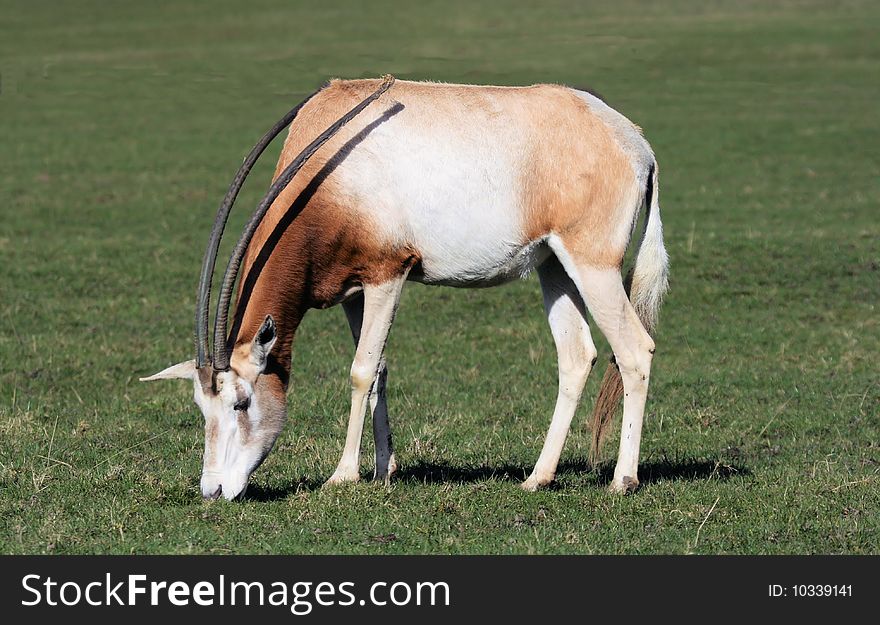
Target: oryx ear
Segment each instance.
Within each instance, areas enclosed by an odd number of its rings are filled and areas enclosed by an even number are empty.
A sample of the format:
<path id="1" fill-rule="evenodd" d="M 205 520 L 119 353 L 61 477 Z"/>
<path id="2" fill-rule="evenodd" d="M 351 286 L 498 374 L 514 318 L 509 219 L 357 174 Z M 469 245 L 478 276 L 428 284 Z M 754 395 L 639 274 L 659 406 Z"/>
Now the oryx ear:
<path id="1" fill-rule="evenodd" d="M 267 315 L 252 341 L 250 355 L 250 362 L 255 365 L 261 374 L 264 369 L 269 355 L 277 339 L 277 332 L 275 322 L 271 315 Z"/>
<path id="2" fill-rule="evenodd" d="M 148 377 L 138 378 L 143 382 L 165 379 L 193 379 L 196 369 L 195 360 L 189 360 L 171 366 L 158 373 Z"/>

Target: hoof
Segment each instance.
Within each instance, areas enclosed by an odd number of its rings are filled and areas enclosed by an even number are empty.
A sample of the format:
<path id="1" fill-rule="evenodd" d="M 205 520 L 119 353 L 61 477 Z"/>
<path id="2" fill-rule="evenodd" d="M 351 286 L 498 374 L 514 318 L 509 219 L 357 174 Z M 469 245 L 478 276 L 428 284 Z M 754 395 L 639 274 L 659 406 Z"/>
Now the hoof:
<path id="1" fill-rule="evenodd" d="M 323 485 L 323 487 L 328 487 L 335 486 L 347 483 L 354 483 L 359 480 L 359 476 L 356 472 L 352 474 L 340 472 L 335 472 Z"/>
<path id="2" fill-rule="evenodd" d="M 639 486 L 639 482 L 637 478 L 629 476 L 623 476 L 621 479 L 615 478 L 609 486 L 609 492 L 616 494 L 627 494 L 635 492 Z"/>
<path id="3" fill-rule="evenodd" d="M 387 466 L 387 472 L 383 473 L 380 473 L 377 466 L 373 476 L 373 481 L 382 481 L 387 484 L 391 478 L 398 470 L 398 466 L 394 455 L 392 455 Z"/>
<path id="4" fill-rule="evenodd" d="M 388 468 L 387 478 L 390 479 L 397 471 L 399 467 L 398 466 L 395 456 L 392 454 L 389 461 Z"/>
<path id="5" fill-rule="evenodd" d="M 534 474 L 533 474 L 521 484 L 521 488 L 525 491 L 530 492 L 535 492 L 542 488 L 546 487 L 552 484 L 555 478 L 540 478 Z"/>

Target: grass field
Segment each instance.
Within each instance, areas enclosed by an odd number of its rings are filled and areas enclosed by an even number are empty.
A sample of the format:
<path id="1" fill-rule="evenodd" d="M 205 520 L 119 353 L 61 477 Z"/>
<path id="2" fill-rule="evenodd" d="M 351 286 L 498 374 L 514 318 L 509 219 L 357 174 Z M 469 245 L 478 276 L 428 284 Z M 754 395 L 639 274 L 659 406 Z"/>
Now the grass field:
<path id="1" fill-rule="evenodd" d="M 288 2 L 137 3 L 0 2 L 0 553 L 880 553 L 880 314 L 880 122 L 879 5 L 871 2 L 693 2 L 637 3 L 623 0 L 603 9 L 572 2 L 320 3 L 320 8 L 299 8 Z M 555 353 L 535 279 L 480 292 L 408 286 L 389 345 L 389 404 L 401 471 L 389 487 L 369 482 L 321 491 L 341 452 L 348 407 L 348 369 L 353 350 L 341 308 L 310 313 L 296 339 L 288 425 L 242 503 L 203 502 L 198 491 L 203 424 L 186 383 L 140 384 L 136 378 L 192 356 L 191 321 L 200 259 L 217 204 L 242 156 L 276 118 L 330 76 L 375 76 L 388 72 L 402 78 L 502 84 L 553 82 L 592 87 L 644 129 L 658 156 L 672 287 L 663 310 L 645 427 L 639 492 L 623 498 L 606 494 L 617 439 L 610 440 L 602 465 L 590 467 L 585 420 L 602 375 L 592 375 L 553 489 L 530 495 L 517 488 L 536 460 L 556 397 Z M 252 177 L 228 230 L 235 236 L 265 188 L 280 147 L 276 145 Z M 371 442 L 365 439 L 363 475 L 371 473 Z M 603 364 L 610 351 L 596 331 Z"/>

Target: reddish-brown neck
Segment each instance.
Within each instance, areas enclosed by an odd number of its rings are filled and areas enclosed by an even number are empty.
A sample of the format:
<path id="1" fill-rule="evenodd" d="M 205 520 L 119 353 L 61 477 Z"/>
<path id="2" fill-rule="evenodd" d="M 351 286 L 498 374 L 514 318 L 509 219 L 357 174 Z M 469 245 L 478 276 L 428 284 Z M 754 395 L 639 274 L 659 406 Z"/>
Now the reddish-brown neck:
<path id="1" fill-rule="evenodd" d="M 310 265 L 308 255 L 304 253 L 302 231 L 298 228 L 291 228 L 274 236 L 253 242 L 243 265 L 242 274 L 243 278 L 239 286 L 234 319 L 230 335 L 235 337 L 235 345 L 250 343 L 267 315 L 272 315 L 277 327 L 277 340 L 264 373 L 277 375 L 286 390 L 291 366 L 292 342 L 296 331 L 310 303 L 309 283 Z"/>

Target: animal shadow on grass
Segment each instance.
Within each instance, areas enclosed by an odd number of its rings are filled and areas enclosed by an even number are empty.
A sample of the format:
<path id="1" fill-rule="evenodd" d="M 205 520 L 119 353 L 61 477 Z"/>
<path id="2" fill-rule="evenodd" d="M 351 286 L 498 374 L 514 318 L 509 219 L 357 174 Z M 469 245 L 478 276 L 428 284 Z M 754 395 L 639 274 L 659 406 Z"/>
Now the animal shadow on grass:
<path id="1" fill-rule="evenodd" d="M 494 479 L 500 481 L 522 481 L 528 474 L 528 469 L 521 465 L 509 464 L 490 466 L 458 466 L 445 462 L 435 462 L 419 461 L 411 465 L 405 465 L 398 469 L 391 480 L 406 483 L 474 483 Z"/>
<path id="2" fill-rule="evenodd" d="M 301 478 L 295 482 L 285 485 L 274 485 L 270 486 L 257 483 L 253 483 L 249 485 L 244 498 L 245 500 L 263 502 L 279 501 L 287 498 L 301 491 L 310 492 L 318 489 L 322 486 L 322 481 L 315 479 Z"/>
<path id="3" fill-rule="evenodd" d="M 456 466 L 448 463 L 423 461 L 410 466 L 401 467 L 393 479 L 400 482 L 417 483 L 473 483 L 493 479 L 501 481 L 520 481 L 528 477 L 531 466 L 509 464 L 490 466 Z M 736 475 L 750 475 L 748 468 L 710 460 L 691 459 L 677 460 L 664 459 L 641 463 L 639 467 L 639 478 L 642 485 L 663 481 L 682 480 L 693 481 L 714 478 L 725 481 Z M 583 474 L 594 473 L 599 484 L 606 485 L 613 479 L 614 462 L 603 462 L 596 467 L 582 457 L 560 461 L 557 470 L 557 478 L 569 474 Z M 550 488 L 561 488 L 556 481 Z"/>
<path id="4" fill-rule="evenodd" d="M 666 458 L 660 460 L 647 461 L 639 464 L 638 473 L 640 486 L 663 481 L 692 481 L 707 480 L 711 478 L 726 481 L 735 475 L 747 476 L 752 474 L 747 467 L 730 464 L 720 461 L 688 458 L 674 460 Z M 614 462 L 604 462 L 597 469 L 600 484 L 607 485 L 613 480 Z"/>
<path id="5" fill-rule="evenodd" d="M 531 467 L 514 464 L 506 464 L 490 466 L 459 466 L 444 462 L 419 461 L 409 466 L 402 466 L 393 477 L 392 482 L 411 484 L 477 483 L 493 479 L 505 482 L 520 482 L 528 476 Z M 641 463 L 639 467 L 639 479 L 641 485 L 665 481 L 698 481 L 712 478 L 725 481 L 736 475 L 748 476 L 752 473 L 745 467 L 711 460 L 689 459 L 677 460 L 663 459 Z M 269 486 L 251 483 L 246 493 L 245 500 L 264 502 L 283 500 L 300 491 L 315 491 L 321 488 L 323 481 L 318 479 L 301 478 L 295 482 L 285 486 Z M 570 474 L 594 474 L 599 485 L 607 485 L 613 478 L 614 462 L 604 462 L 595 467 L 585 459 L 574 458 L 560 462 L 557 471 L 558 478 Z M 549 488 L 553 490 L 562 489 L 558 482 L 554 482 Z M 371 478 L 362 474 L 362 480 L 367 481 Z"/>

